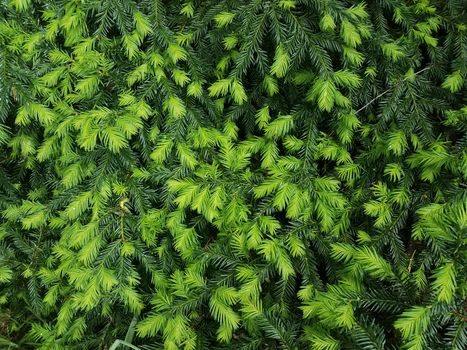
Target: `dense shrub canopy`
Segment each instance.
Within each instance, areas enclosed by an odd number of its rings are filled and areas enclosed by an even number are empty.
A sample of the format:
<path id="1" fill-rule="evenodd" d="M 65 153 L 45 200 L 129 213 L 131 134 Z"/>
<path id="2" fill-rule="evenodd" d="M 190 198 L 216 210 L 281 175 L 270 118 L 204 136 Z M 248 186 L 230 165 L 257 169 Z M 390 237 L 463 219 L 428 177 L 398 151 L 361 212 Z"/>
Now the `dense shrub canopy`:
<path id="1" fill-rule="evenodd" d="M 467 3 L 463 0 L 217 0 L 0 0 L 0 348 L 49 350 L 129 348 L 138 349 L 309 349 L 326 350 L 349 349 L 464 349 L 467 345 L 467 102 Z"/>

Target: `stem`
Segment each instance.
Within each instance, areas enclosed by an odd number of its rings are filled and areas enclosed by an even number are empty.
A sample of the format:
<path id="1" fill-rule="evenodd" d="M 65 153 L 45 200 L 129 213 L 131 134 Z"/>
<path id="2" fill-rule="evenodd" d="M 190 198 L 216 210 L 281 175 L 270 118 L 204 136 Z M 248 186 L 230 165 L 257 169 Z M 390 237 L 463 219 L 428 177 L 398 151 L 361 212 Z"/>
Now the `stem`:
<path id="1" fill-rule="evenodd" d="M 356 111 L 356 115 L 357 114 L 363 110 L 375 101 L 382 97 L 383 96 L 390 91 L 391 91 L 392 88 L 389 88 L 375 97 L 362 107 Z M 432 67 L 428 66 L 414 73 L 416 74 L 413 75 L 417 75 L 420 74 L 425 71 L 431 68 Z M 400 84 L 407 80 L 410 77 L 405 77 L 405 78 L 401 80 L 398 84 Z"/>

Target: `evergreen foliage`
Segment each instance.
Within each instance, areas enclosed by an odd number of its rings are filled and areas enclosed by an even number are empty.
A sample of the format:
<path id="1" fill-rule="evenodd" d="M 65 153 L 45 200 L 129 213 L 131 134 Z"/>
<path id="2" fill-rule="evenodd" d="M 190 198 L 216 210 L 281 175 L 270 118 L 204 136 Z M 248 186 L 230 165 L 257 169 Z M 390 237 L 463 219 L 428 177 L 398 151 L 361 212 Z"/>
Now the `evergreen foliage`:
<path id="1" fill-rule="evenodd" d="M 99 349 L 288 349 L 293 350 L 466 349 L 467 338 L 467 3 L 462 0 L 237 0 L 150 0 L 0 0 L 0 349 L 72 350 Z"/>

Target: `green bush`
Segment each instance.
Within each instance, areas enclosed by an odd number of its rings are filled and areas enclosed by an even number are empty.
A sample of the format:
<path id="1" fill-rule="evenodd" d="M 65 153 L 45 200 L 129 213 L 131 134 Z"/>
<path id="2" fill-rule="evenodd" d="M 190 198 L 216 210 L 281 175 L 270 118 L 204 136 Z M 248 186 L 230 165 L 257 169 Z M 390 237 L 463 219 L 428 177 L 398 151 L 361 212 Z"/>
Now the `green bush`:
<path id="1" fill-rule="evenodd" d="M 467 22 L 467 3 L 462 0 L 268 0 L 173 0 L 0 0 L 0 348 L 49 350 L 82 349 L 326 349 L 464 349 L 467 345 Z"/>

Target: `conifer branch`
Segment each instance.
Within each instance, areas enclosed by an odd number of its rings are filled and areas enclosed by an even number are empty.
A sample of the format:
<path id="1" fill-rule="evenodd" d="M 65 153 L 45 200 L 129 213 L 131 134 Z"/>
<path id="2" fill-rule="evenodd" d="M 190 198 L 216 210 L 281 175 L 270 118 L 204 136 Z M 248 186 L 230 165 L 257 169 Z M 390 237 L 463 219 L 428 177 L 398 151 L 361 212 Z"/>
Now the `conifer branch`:
<path id="1" fill-rule="evenodd" d="M 384 91 L 371 100 L 366 104 L 362 107 L 358 109 L 355 113 L 357 114 L 365 109 L 374 102 L 392 90 L 394 88 L 388 88 L 388 89 Z M 433 67 L 428 66 L 414 73 L 414 76 L 418 75 L 431 68 Z M 409 79 L 409 77 L 405 77 L 405 78 L 398 82 L 396 85 L 399 85 Z"/>

